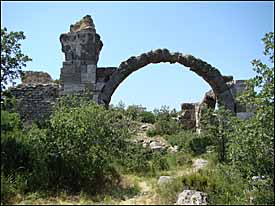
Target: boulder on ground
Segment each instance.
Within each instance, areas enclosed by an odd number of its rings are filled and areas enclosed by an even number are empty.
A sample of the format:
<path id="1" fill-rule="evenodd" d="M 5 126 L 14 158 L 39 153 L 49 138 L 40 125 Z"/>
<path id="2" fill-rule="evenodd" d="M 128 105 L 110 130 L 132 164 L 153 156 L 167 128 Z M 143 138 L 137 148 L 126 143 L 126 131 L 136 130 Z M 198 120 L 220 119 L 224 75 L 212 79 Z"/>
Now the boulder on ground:
<path id="1" fill-rule="evenodd" d="M 167 183 L 174 179 L 174 177 L 170 176 L 160 176 L 158 181 L 158 185 L 162 185 Z"/>
<path id="2" fill-rule="evenodd" d="M 207 194 L 199 191 L 193 190 L 184 190 L 183 192 L 178 195 L 178 197 L 177 201 L 175 205 L 207 205 Z"/>

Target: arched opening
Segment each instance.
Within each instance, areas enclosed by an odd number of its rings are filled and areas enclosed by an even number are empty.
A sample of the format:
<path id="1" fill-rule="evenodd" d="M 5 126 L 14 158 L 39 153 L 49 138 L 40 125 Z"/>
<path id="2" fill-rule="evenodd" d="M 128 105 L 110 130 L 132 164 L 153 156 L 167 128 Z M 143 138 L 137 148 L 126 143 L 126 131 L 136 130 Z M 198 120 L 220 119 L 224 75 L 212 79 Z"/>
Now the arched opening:
<path id="1" fill-rule="evenodd" d="M 137 57 L 133 56 L 127 60 L 121 63 L 116 71 L 112 73 L 109 80 L 108 80 L 103 88 L 99 97 L 99 103 L 109 105 L 112 96 L 114 92 L 118 87 L 129 75 L 138 70 L 144 67 L 149 64 L 162 63 L 160 62 L 167 63 L 165 62 L 174 63 L 178 63 L 186 67 L 190 68 L 190 71 L 194 72 L 205 80 L 209 84 L 217 98 L 217 103 L 234 112 L 234 99 L 229 88 L 226 84 L 226 82 L 224 78 L 218 70 L 206 62 L 191 55 L 184 55 L 177 52 L 173 53 L 166 49 L 157 49 L 157 50 L 144 53 Z"/>
<path id="2" fill-rule="evenodd" d="M 122 101 L 126 106 L 133 105 L 141 105 L 147 108 L 148 111 L 153 111 L 153 109 L 159 108 L 164 105 L 168 106 L 171 109 L 181 110 L 181 103 L 194 103 L 201 102 L 206 92 L 211 91 L 211 87 L 197 75 L 187 69 L 188 68 L 182 69 L 182 65 L 178 64 L 158 63 L 160 64 L 150 64 L 134 72 L 125 79 L 116 89 L 112 96 L 110 104 L 116 105 Z"/>

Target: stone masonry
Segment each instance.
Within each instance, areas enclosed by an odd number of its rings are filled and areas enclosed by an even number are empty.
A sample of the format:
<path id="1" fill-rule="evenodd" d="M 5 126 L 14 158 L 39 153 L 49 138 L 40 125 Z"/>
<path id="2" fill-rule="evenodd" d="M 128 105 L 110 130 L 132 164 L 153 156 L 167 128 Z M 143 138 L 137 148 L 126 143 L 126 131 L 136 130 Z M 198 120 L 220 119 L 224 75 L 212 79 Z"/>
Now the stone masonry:
<path id="1" fill-rule="evenodd" d="M 159 49 L 145 53 L 144 53 L 137 57 L 133 56 L 120 64 L 118 68 L 114 67 L 102 68 L 97 68 L 97 63 L 99 58 L 99 54 L 103 46 L 102 42 L 99 35 L 96 32 L 95 26 L 91 16 L 87 15 L 81 20 L 70 26 L 70 32 L 61 34 L 60 39 L 62 50 L 65 54 L 65 60 L 61 69 L 60 79 L 62 83 L 62 94 L 66 94 L 87 91 L 91 92 L 93 95 L 93 100 L 100 104 L 108 106 L 111 100 L 112 95 L 121 82 L 135 71 L 151 63 L 169 62 L 170 63 L 178 63 L 190 68 L 190 70 L 196 73 L 209 83 L 217 97 L 218 103 L 223 105 L 232 111 L 234 111 L 234 99 L 219 70 L 213 67 L 206 62 L 191 55 L 184 55 L 177 52 L 175 53 L 171 52 L 167 49 Z"/>
<path id="2" fill-rule="evenodd" d="M 204 107 L 215 109 L 216 105 L 216 101 L 217 99 L 213 90 L 209 90 L 211 91 L 206 92 L 201 102 L 193 103 L 182 103 L 181 106 L 181 113 L 178 117 L 178 121 L 183 124 L 186 128 L 191 129 L 196 129 L 198 132 L 200 129 L 200 119 L 202 114 L 201 114 Z M 235 100 L 235 108 L 234 110 L 237 116 L 238 117 L 242 119 L 247 119 L 253 115 L 253 111 L 255 109 L 248 106 L 249 105 L 240 104 L 236 99 L 238 95 L 242 94 L 245 90 L 246 86 L 245 84 L 245 80 L 233 80 L 233 78 L 229 78 L 231 79 L 227 79 L 227 84 Z"/>
<path id="3" fill-rule="evenodd" d="M 70 26 L 70 32 L 61 34 L 60 39 L 62 46 L 62 50 L 65 54 L 65 60 L 61 69 L 61 73 L 60 77 L 62 89 L 62 94 L 70 94 L 84 91 L 88 92 L 92 92 L 96 90 L 96 83 L 97 63 L 99 58 L 99 54 L 103 46 L 102 42 L 99 35 L 96 32 L 95 26 L 91 17 L 92 16 L 87 15 L 81 20 Z"/>
<path id="4" fill-rule="evenodd" d="M 59 97 L 60 89 L 60 85 L 53 82 L 49 74 L 42 72 L 31 72 L 27 71 L 29 72 L 25 72 L 22 78 L 22 84 L 20 84 L 16 87 L 10 88 L 10 92 L 14 95 L 17 101 L 17 109 L 22 119 L 27 122 L 31 122 L 35 121 L 40 122 L 50 115 L 52 113 L 53 107 L 55 103 Z"/>
<path id="5" fill-rule="evenodd" d="M 36 114 L 32 115 L 33 110 L 40 110 L 41 114 L 51 110 L 48 101 L 53 102 L 60 95 L 89 93 L 94 101 L 107 107 L 111 100 L 112 95 L 120 84 L 130 75 L 134 72 L 144 67 L 149 64 L 161 63 L 162 62 L 177 63 L 190 69 L 190 71 L 194 72 L 207 82 L 211 86 L 212 90 L 211 95 L 205 96 L 204 100 L 207 104 L 211 105 L 215 104 L 222 105 L 233 112 L 236 112 L 236 106 L 234 89 L 227 82 L 232 80 L 232 76 L 223 76 L 218 69 L 204 61 L 191 55 L 177 52 L 172 52 L 167 49 L 159 49 L 147 52 L 137 56 L 133 56 L 123 62 L 117 67 L 96 67 L 99 59 L 100 52 L 103 46 L 100 36 L 96 31 L 94 22 L 90 15 L 86 15 L 81 20 L 70 26 L 69 32 L 60 35 L 60 39 L 62 51 L 65 55 L 65 60 L 62 66 L 60 76 L 60 86 L 53 84 L 51 78 L 44 74 L 32 73 L 37 78 L 24 77 L 23 84 L 17 87 L 12 89 L 13 93 L 20 99 L 22 94 L 25 104 L 33 104 L 32 108 L 24 110 L 24 115 L 29 116 L 29 119 L 40 116 Z M 190 106 L 191 110 L 185 113 L 184 119 L 192 118 L 192 123 L 186 127 L 192 127 L 197 124 L 198 118 L 196 116 L 200 108 L 196 105 Z M 49 109 L 42 109 L 36 104 L 43 105 L 48 105 Z M 43 92 L 50 94 L 51 98 L 47 96 L 43 97 Z M 30 103 L 27 103 L 27 98 L 30 98 Z M 34 96 L 28 94 L 32 91 Z M 41 80 L 41 74 L 43 77 Z"/>

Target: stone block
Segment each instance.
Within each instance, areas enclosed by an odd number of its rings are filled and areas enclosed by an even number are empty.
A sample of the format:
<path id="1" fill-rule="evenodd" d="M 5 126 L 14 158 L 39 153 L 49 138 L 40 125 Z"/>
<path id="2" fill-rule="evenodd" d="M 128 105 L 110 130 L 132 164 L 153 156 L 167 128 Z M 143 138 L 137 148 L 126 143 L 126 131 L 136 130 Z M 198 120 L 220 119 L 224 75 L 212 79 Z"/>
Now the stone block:
<path id="1" fill-rule="evenodd" d="M 85 86 L 81 84 L 68 84 L 64 85 L 64 93 L 71 93 L 81 91 L 85 89 Z"/>
<path id="2" fill-rule="evenodd" d="M 93 94 L 93 101 L 98 102 L 99 99 L 99 95 L 97 94 Z"/>
<path id="3" fill-rule="evenodd" d="M 87 65 L 86 64 L 82 64 L 81 67 L 81 73 L 84 73 L 82 72 L 86 73 L 87 71 Z"/>
<path id="4" fill-rule="evenodd" d="M 239 112 L 237 113 L 236 113 L 238 118 L 243 119 L 241 120 L 246 120 L 252 117 L 254 114 L 253 112 Z"/>
<path id="5" fill-rule="evenodd" d="M 96 90 L 97 91 L 101 91 L 105 85 L 105 83 L 101 82 L 100 82 L 96 83 L 95 91 Z"/>
<path id="6" fill-rule="evenodd" d="M 90 73 L 96 73 L 96 65 L 94 64 L 88 64 L 87 67 L 87 72 Z"/>
<path id="7" fill-rule="evenodd" d="M 81 83 L 89 83 L 91 81 L 89 77 L 89 75 L 86 71 L 85 74 L 83 71 L 81 74 Z"/>

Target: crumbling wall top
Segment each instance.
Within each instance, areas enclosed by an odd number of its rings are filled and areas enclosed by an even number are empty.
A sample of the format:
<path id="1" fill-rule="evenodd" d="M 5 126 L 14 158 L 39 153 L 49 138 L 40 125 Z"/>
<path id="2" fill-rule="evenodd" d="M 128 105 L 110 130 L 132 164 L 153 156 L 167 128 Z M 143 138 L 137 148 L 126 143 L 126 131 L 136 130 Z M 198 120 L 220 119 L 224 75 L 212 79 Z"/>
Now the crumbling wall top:
<path id="1" fill-rule="evenodd" d="M 70 25 L 70 32 L 77 32 L 83 30 L 90 30 L 95 32 L 95 26 L 93 20 L 90 15 L 87 15 L 85 16 L 79 21 L 74 24 Z"/>
<path id="2" fill-rule="evenodd" d="M 42 84 L 46 84 L 53 83 L 53 79 L 52 78 L 49 74 L 45 72 L 33 71 L 24 71 L 21 76 L 22 84 L 25 85 L 29 84 L 33 85 Z"/>

